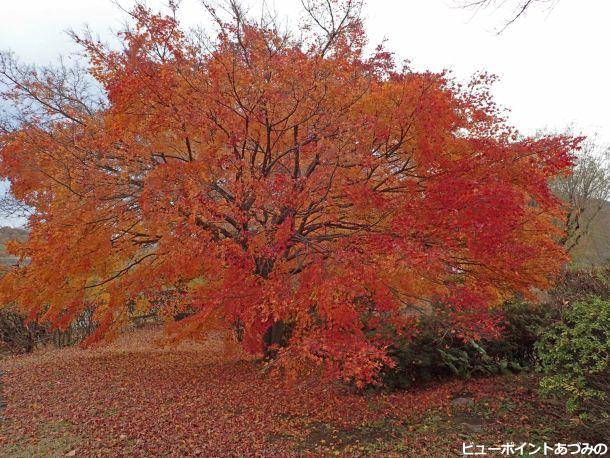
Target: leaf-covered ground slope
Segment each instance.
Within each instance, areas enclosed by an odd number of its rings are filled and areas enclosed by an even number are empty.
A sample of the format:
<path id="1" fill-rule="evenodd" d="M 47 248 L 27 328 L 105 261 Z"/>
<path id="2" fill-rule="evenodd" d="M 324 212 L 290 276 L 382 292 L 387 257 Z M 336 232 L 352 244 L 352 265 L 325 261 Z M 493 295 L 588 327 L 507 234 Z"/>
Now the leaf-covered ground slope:
<path id="1" fill-rule="evenodd" d="M 212 339 L 202 344 L 183 344 L 176 348 L 161 348 L 153 344 L 160 334 L 155 329 L 130 333 L 110 346 L 98 350 L 62 349 L 1 360 L 5 407 L 1 414 L 0 456 L 282 456 L 424 456 L 456 456 L 463 441 L 493 445 L 509 439 L 541 441 L 556 433 L 533 392 L 523 386 L 524 380 L 510 377 L 463 382 L 454 381 L 408 392 L 354 394 L 342 387 L 319 383 L 314 378 L 289 385 L 280 378 L 264 373 L 262 364 L 237 353 L 227 359 L 221 340 Z"/>

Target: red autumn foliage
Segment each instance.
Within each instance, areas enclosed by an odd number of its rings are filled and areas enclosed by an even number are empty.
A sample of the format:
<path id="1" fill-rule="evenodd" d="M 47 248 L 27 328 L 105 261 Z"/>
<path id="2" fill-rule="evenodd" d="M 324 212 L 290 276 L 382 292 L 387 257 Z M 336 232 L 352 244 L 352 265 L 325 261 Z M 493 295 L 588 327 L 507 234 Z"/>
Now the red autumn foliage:
<path id="1" fill-rule="evenodd" d="M 562 137 L 523 138 L 503 120 L 489 93 L 490 76 L 480 75 L 464 86 L 442 73 L 419 73 L 395 65 L 391 54 L 382 48 L 365 53 L 366 39 L 354 0 L 310 4 L 311 25 L 303 36 L 283 33 L 272 23 L 256 23 L 235 7 L 231 20 L 217 16 L 218 34 L 214 41 L 183 31 L 174 16 L 158 15 L 139 5 L 131 13 L 133 25 L 119 34 L 124 49 L 115 51 L 88 37 L 75 36 L 90 60 L 84 68 L 38 69 L 20 65 L 10 56 L 3 54 L 0 71 L 18 121 L 0 133 L 0 175 L 10 180 L 13 194 L 32 208 L 29 241 L 10 248 L 25 261 L 1 279 L 3 300 L 17 302 L 30 318 L 65 327 L 84 309 L 95 305 L 99 328 L 89 343 L 111 335 L 124 323 L 128 303 L 147 309 L 163 291 L 182 291 L 172 309 L 190 312 L 190 317 L 169 325 L 171 338 L 201 337 L 211 329 L 238 328 L 248 349 L 256 354 L 263 350 L 263 336 L 280 323 L 290 329 L 278 359 L 291 373 L 322 363 L 330 376 L 371 383 L 382 366 L 391 365 L 382 331 L 388 326 L 409 333 L 415 312 L 431 301 L 444 301 L 453 311 L 453 324 L 472 337 L 495 331 L 487 310 L 517 292 L 528 294 L 532 287 L 546 288 L 565 259 L 553 222 L 560 214 L 559 202 L 549 193 L 548 180 L 566 171 L 578 139 Z"/>

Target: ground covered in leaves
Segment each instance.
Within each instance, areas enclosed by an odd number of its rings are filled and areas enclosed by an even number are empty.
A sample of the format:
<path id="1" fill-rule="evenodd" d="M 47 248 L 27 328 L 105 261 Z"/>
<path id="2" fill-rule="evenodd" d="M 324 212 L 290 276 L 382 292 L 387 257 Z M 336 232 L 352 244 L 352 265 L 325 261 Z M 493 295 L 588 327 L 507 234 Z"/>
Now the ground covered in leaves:
<path id="1" fill-rule="evenodd" d="M 467 381 L 451 381 L 400 393 L 368 392 L 360 395 L 341 386 L 321 384 L 314 378 L 290 384 L 278 377 L 265 373 L 261 362 L 236 354 L 227 359 L 220 340 L 161 349 L 153 343 L 159 336 L 159 330 L 145 330 L 131 333 L 110 346 L 95 350 L 68 349 L 52 350 L 1 360 L 4 408 L 0 412 L 0 456 L 24 457 L 35 456 L 287 456 L 461 456 L 462 442 L 495 446 L 507 441 L 522 442 L 564 442 L 569 439 L 560 429 L 563 423 L 558 406 L 543 403 L 537 398 L 533 376 L 508 376 Z"/>

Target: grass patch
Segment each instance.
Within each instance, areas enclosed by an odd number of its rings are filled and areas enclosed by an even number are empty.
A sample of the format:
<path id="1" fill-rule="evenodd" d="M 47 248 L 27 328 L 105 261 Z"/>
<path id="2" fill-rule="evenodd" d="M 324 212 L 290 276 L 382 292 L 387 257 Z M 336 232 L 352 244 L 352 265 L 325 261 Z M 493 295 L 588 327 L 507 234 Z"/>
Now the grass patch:
<path id="1" fill-rule="evenodd" d="M 63 421 L 50 421 L 40 426 L 32 437 L 26 438 L 25 437 L 15 443 L 0 448 L 0 456 L 11 458 L 54 457 L 62 457 L 76 449 L 81 441 L 80 438 L 72 433 L 70 423 Z"/>

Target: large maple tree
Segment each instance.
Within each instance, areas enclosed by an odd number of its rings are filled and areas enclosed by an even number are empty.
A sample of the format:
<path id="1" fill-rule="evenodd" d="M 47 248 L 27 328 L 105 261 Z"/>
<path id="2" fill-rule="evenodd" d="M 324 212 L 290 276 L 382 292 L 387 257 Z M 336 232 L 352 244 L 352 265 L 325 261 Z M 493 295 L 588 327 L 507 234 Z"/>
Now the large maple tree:
<path id="1" fill-rule="evenodd" d="M 73 35 L 88 57 L 87 66 L 38 68 L 22 65 L 10 55 L 3 53 L 0 68 L 11 115 L 0 133 L 1 175 L 10 180 L 12 193 L 31 208 L 29 240 L 10 247 L 23 261 L 0 280 L 5 302 L 16 302 L 32 318 L 64 328 L 84 310 L 93 307 L 99 327 L 89 341 L 101 339 L 120 327 L 132 307 L 155 308 L 167 317 L 172 338 L 200 336 L 219 327 L 233 329 L 250 351 L 261 352 L 267 343 L 281 343 L 277 361 L 292 369 L 322 362 L 330 374 L 363 383 L 372 381 L 381 367 L 392 363 L 386 352 L 391 335 L 408 335 L 419 313 L 425 313 L 431 303 L 442 303 L 449 310 L 448 325 L 474 338 L 494 329 L 489 309 L 512 295 L 546 287 L 565 259 L 554 223 L 560 216 L 560 206 L 549 190 L 548 179 L 566 173 L 577 139 L 560 136 L 526 139 L 506 123 L 490 95 L 491 76 L 479 75 L 463 86 L 444 73 L 417 72 L 395 64 L 392 55 L 380 46 L 369 52 L 356 0 L 305 3 L 308 20 L 297 34 L 282 31 L 272 20 L 251 20 L 232 2 L 227 16 L 208 7 L 218 33 L 210 40 L 201 32 L 183 32 L 174 14 L 159 15 L 138 4 L 131 13 L 132 25 L 119 34 L 123 49 L 112 49 L 88 36 Z M 177 311 L 189 316 L 174 323 Z"/>

